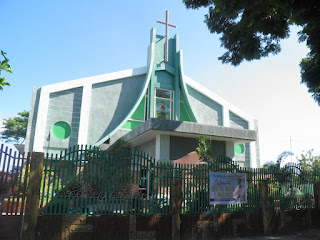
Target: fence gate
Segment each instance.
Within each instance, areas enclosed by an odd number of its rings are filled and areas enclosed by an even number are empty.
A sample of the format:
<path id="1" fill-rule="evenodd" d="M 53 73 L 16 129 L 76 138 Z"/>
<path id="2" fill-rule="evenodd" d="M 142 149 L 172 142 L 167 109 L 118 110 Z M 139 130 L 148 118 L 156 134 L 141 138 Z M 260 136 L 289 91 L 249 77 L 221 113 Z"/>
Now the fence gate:
<path id="1" fill-rule="evenodd" d="M 169 202 L 169 196 L 161 193 L 165 191 L 155 187 L 155 160 L 143 152 L 137 151 L 127 151 L 116 155 L 112 155 L 97 148 L 85 147 L 83 148 L 75 147 L 60 154 L 60 156 L 47 155 L 44 165 L 44 176 L 41 189 L 41 194 L 40 211 L 42 215 L 110 215 L 153 214 L 161 208 L 163 213 L 168 213 L 168 209 L 163 207 Z M 167 178 L 157 178 L 157 186 L 163 186 L 164 189 L 167 185 L 161 182 Z M 164 168 L 161 175 L 166 176 Z"/>

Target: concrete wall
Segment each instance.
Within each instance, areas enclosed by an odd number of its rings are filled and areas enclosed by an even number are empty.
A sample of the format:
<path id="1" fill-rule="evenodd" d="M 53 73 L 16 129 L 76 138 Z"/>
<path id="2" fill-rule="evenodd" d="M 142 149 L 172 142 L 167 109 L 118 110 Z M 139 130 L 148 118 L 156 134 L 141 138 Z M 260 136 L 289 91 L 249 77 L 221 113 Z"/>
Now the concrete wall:
<path id="1" fill-rule="evenodd" d="M 29 116 L 28 124 L 27 129 L 27 134 L 25 143 L 25 147 L 24 151 L 27 152 L 32 152 L 33 150 L 34 139 L 36 126 L 36 122 L 38 115 L 38 111 L 40 95 L 40 88 L 38 87 L 33 87 L 32 99 L 31 102 Z"/>
<path id="2" fill-rule="evenodd" d="M 92 87 L 89 121 L 87 144 L 94 144 L 115 129 L 118 125 L 127 115 L 132 108 L 135 102 L 138 98 L 146 75 L 140 75 L 129 78 L 125 78 L 118 80 L 95 84 Z"/>
<path id="3" fill-rule="evenodd" d="M 236 128 L 249 129 L 249 125 L 248 121 L 245 120 L 235 114 L 231 112 L 229 112 L 230 126 L 231 127 Z"/>
<path id="4" fill-rule="evenodd" d="M 154 57 L 155 57 L 154 61 L 157 65 L 165 60 L 165 37 L 160 35 L 156 35 L 154 40 L 153 38 L 153 42 L 154 41 L 156 46 L 155 49 L 155 53 Z"/>
<path id="5" fill-rule="evenodd" d="M 187 85 L 188 91 L 190 95 L 189 96 L 190 104 L 198 122 L 198 123 L 211 125 L 222 126 L 223 124 L 223 119 L 222 106 L 219 104 L 210 99 L 196 90 Z"/>
<path id="6" fill-rule="evenodd" d="M 250 167 L 251 152 L 250 145 L 251 144 L 247 143 L 243 145 L 245 146 L 245 150 L 243 154 L 235 154 L 235 161 L 242 167 Z M 245 120 L 230 111 L 229 114 L 230 123 L 230 127 L 234 128 L 249 129 L 249 125 L 248 121 Z"/>
<path id="7" fill-rule="evenodd" d="M 49 132 L 51 132 L 50 136 L 51 135 L 49 147 L 49 152 L 59 154 L 61 150 L 70 147 L 77 145 L 78 141 L 78 134 L 80 118 L 80 114 L 82 97 L 82 87 L 69 90 L 52 93 L 50 94 L 47 119 L 45 130 L 45 136 L 43 140 L 44 152 L 47 152 L 48 141 L 46 140 L 48 136 Z M 61 140 L 54 137 L 51 131 L 54 124 L 59 121 L 64 121 L 68 123 L 71 127 L 71 135 L 67 139 Z"/>
<path id="8" fill-rule="evenodd" d="M 151 140 L 137 147 L 136 149 L 142 151 L 146 153 L 150 156 L 154 158 L 155 158 L 155 152 L 156 140 L 154 139 Z"/>
<path id="9" fill-rule="evenodd" d="M 161 35 L 156 35 L 154 39 L 153 40 L 155 43 L 155 58 L 154 60 L 155 64 L 159 64 L 164 62 L 165 58 L 165 37 Z M 176 48 L 176 44 L 175 39 L 170 38 L 168 41 L 169 45 L 169 51 L 168 56 L 169 58 L 167 64 L 174 66 Z"/>
<path id="10" fill-rule="evenodd" d="M 201 214 L 181 214 L 179 218 L 178 227 L 180 233 L 180 237 L 175 239 L 191 240 L 198 239 L 319 239 L 320 211 L 313 209 L 303 209 L 305 210 L 277 211 L 273 211 L 269 213 L 264 213 L 260 211 L 252 212 L 219 213 Z M 172 222 L 175 215 L 149 215 L 145 216 L 137 215 L 128 216 L 114 215 L 90 216 L 59 216 L 55 215 L 51 216 L 39 216 L 37 223 L 37 233 L 39 237 L 34 239 L 56 240 L 67 239 L 84 239 L 88 240 L 105 239 L 133 239 L 132 236 L 141 236 L 136 239 L 145 239 L 168 240 L 172 239 L 172 234 L 174 230 Z M 280 237 L 268 237 L 264 235 L 275 235 Z M 270 223 L 263 219 L 271 219 Z"/>
<path id="11" fill-rule="evenodd" d="M 250 145 L 249 143 L 245 143 L 244 145 L 244 149 L 245 149 L 243 154 L 239 154 L 241 155 L 235 153 L 235 157 L 234 159 L 237 164 L 239 164 L 240 167 L 247 167 L 247 168 L 251 167 L 250 162 L 251 150 Z"/>
<path id="12" fill-rule="evenodd" d="M 251 144 L 247 143 L 245 145 L 245 154 L 244 152 L 245 157 L 243 158 L 245 158 L 244 167 L 250 168 L 249 167 L 251 166 L 250 163 L 251 150 L 250 145 Z"/>
<path id="13" fill-rule="evenodd" d="M 260 164 L 260 148 L 259 144 L 260 146 L 259 133 L 258 122 L 256 119 L 254 122 L 254 126 L 255 130 L 257 133 L 257 141 L 256 139 L 255 143 L 253 143 L 249 144 L 254 146 L 253 147 L 252 149 L 255 149 L 256 162 L 256 166 L 254 166 L 258 168 L 261 167 Z"/>
<path id="14" fill-rule="evenodd" d="M 170 138 L 170 158 L 171 160 L 175 160 L 180 158 L 184 156 L 193 151 L 195 151 L 198 146 L 198 140 L 193 138 L 188 138 L 172 136 Z M 214 157 L 219 156 L 225 156 L 226 152 L 226 146 L 225 142 L 211 140 L 211 145 Z"/>
<path id="15" fill-rule="evenodd" d="M 129 130 L 123 129 L 119 129 L 114 135 L 113 134 L 109 140 L 109 143 L 104 143 L 99 146 L 102 150 L 106 150 L 120 138 L 129 132 L 131 131 Z"/>
<path id="16" fill-rule="evenodd" d="M 166 72 L 167 71 L 156 71 L 155 73 L 155 77 L 156 81 L 155 84 L 155 88 L 160 88 L 170 90 L 174 90 L 174 77 Z"/>

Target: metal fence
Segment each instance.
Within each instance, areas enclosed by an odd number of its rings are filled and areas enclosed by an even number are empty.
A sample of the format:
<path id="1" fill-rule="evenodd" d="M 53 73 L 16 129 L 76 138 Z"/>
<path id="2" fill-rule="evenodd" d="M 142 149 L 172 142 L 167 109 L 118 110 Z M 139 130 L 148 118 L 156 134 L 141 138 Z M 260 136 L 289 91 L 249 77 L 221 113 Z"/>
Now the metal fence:
<path id="1" fill-rule="evenodd" d="M 178 165 L 174 166 L 175 170 L 180 173 L 183 188 L 182 207 L 182 213 L 186 214 L 203 213 L 216 213 L 237 212 L 241 211 L 248 212 L 260 211 L 260 195 L 259 187 L 261 181 L 268 181 L 268 198 L 271 210 L 287 210 L 315 208 L 314 197 L 314 191 L 313 187 L 315 182 L 320 180 L 319 174 L 302 171 L 299 165 L 293 164 L 285 168 L 263 169 L 251 169 L 241 168 L 232 162 L 230 158 L 222 157 L 216 159 L 208 164 L 193 166 Z M 242 173 L 246 173 L 247 199 L 247 203 L 241 204 L 217 205 L 209 205 L 209 172 Z"/>
<path id="2" fill-rule="evenodd" d="M 46 156 L 42 183 L 40 208 L 43 215 L 145 215 L 166 214 L 170 213 L 170 192 L 172 179 L 180 179 L 182 184 L 181 214 L 230 212 L 243 211 L 260 211 L 259 190 L 259 181 L 268 180 L 270 205 L 272 210 L 280 210 L 314 208 L 314 200 L 313 184 L 319 180 L 319 174 L 305 172 L 297 165 L 276 169 L 249 169 L 241 168 L 230 159 L 226 157 L 215 158 L 212 162 L 195 165 L 174 164 L 165 162 L 157 162 L 151 157 L 141 151 L 130 151 L 116 155 L 112 155 L 97 148 L 85 147 L 75 147 L 56 156 L 50 155 Z M 247 203 L 243 204 L 221 205 L 209 205 L 209 172 L 246 173 Z"/>
<path id="3" fill-rule="evenodd" d="M 2 144 L 0 146 L 0 216 L 22 215 L 25 210 L 26 195 L 27 187 L 29 179 L 30 159 L 29 153 L 25 158 L 24 155 L 10 149 Z"/>
<path id="4" fill-rule="evenodd" d="M 102 151 L 97 148 L 86 147 L 82 148 L 77 147 L 65 152 L 59 156 L 47 155 L 45 163 L 44 177 L 42 183 L 41 196 L 41 213 L 45 215 L 67 214 L 76 215 L 87 215 L 91 214 L 96 215 L 119 214 L 142 214 L 158 212 L 155 208 L 156 203 L 162 205 L 169 201 L 169 195 L 162 193 L 161 187 L 168 187 L 168 179 L 159 177 L 156 183 L 154 183 L 153 171 L 156 162 L 148 155 L 138 151 L 128 152 L 118 155 L 113 156 L 106 152 Z M 160 186 L 160 192 L 155 191 L 154 184 Z"/>

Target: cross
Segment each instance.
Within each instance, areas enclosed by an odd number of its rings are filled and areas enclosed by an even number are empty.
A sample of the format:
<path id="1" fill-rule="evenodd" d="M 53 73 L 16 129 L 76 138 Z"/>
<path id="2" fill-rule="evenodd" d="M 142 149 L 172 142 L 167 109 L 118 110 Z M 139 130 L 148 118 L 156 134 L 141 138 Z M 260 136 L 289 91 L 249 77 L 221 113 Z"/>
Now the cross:
<path id="1" fill-rule="evenodd" d="M 157 22 L 162 24 L 166 25 L 166 34 L 165 38 L 166 36 L 165 51 L 165 61 L 168 61 L 168 26 L 170 26 L 176 28 L 177 28 L 177 26 L 170 24 L 169 23 L 169 12 L 170 11 L 166 10 L 166 22 L 164 22 L 157 20 Z"/>

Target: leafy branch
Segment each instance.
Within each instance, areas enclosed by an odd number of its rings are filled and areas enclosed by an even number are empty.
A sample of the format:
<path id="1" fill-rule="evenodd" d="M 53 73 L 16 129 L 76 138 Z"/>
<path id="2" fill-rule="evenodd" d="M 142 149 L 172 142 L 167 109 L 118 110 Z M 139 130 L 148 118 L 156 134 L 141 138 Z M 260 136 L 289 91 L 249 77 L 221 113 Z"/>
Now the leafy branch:
<path id="1" fill-rule="evenodd" d="M 9 59 L 5 56 L 7 54 L 1 50 L 1 54 L 4 58 L 4 60 L 2 61 L 0 61 L 0 74 L 1 76 L 1 72 L 4 71 L 10 73 L 12 73 L 12 69 L 9 63 Z M 0 90 L 3 90 L 3 86 L 10 86 L 10 84 L 9 83 L 5 81 L 5 77 L 1 77 L 0 75 Z"/>

